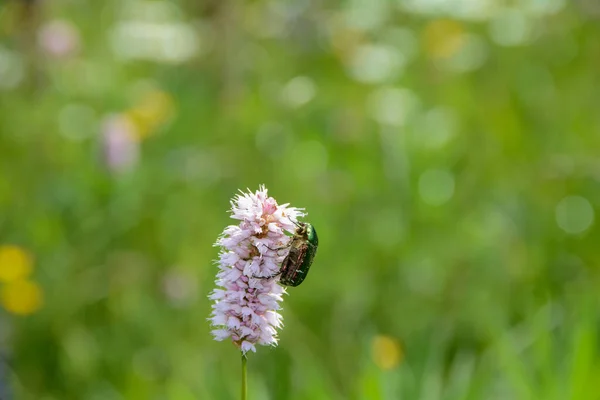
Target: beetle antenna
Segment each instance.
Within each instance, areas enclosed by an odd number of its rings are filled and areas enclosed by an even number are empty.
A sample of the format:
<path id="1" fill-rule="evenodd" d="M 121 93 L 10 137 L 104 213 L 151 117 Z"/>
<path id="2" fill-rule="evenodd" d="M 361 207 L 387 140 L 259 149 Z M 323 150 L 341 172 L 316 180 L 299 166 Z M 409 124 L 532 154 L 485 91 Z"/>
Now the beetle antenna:
<path id="1" fill-rule="evenodd" d="M 288 216 L 285 217 L 292 223 L 297 226 L 299 226 L 299 223 Z"/>

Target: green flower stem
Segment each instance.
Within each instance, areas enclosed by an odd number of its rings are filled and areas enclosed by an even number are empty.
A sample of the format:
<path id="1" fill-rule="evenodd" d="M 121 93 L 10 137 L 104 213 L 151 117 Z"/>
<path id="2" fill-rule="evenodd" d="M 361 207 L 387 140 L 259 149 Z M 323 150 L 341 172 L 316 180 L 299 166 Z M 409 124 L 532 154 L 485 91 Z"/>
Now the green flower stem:
<path id="1" fill-rule="evenodd" d="M 247 400 L 247 360 L 246 356 L 242 353 L 242 370 L 241 391 L 241 400 Z"/>

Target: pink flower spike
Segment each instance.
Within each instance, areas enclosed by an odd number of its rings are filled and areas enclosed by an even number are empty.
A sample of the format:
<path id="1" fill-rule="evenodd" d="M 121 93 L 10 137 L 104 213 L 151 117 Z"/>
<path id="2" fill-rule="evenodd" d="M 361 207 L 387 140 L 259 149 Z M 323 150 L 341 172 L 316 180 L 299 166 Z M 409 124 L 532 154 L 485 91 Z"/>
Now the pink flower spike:
<path id="1" fill-rule="evenodd" d="M 209 297 L 213 301 L 211 319 L 214 339 L 219 341 L 231 338 L 244 354 L 250 351 L 256 352 L 256 345 L 277 346 L 277 330 L 282 327 L 282 316 L 278 313 L 285 289 L 276 283 L 278 278 L 270 278 L 278 269 L 286 253 L 285 249 L 279 252 L 269 250 L 284 247 L 289 243 L 290 237 L 285 232 L 293 234 L 295 230 L 294 221 L 305 215 L 303 210 L 287 205 L 278 205 L 275 199 L 268 196 L 266 187 L 262 186 L 255 192 L 241 192 L 231 200 L 231 218 L 239 221 L 239 226 L 232 225 L 225 228 L 215 245 L 221 247 L 219 258 L 216 262 L 219 268 L 216 281 L 218 288 L 213 291 Z"/>

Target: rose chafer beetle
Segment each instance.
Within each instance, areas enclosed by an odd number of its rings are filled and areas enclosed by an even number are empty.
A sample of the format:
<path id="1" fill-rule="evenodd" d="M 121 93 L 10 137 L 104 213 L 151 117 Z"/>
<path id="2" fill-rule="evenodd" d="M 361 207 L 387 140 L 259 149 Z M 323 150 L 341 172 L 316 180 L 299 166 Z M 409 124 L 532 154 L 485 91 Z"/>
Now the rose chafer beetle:
<path id="1" fill-rule="evenodd" d="M 292 238 L 289 245 L 289 252 L 283 261 L 279 273 L 281 275 L 279 283 L 282 285 L 295 287 L 299 285 L 304 281 L 314 259 L 318 246 L 318 237 L 315 229 L 310 223 L 298 222 L 294 222 L 297 227 L 295 233 Z"/>

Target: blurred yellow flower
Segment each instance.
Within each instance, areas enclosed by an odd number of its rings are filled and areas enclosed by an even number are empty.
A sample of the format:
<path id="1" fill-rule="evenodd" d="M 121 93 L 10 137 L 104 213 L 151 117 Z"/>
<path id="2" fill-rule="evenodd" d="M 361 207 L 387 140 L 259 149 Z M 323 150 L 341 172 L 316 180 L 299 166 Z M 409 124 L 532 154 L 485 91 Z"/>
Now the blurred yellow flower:
<path id="1" fill-rule="evenodd" d="M 372 357 L 375 364 L 380 368 L 384 370 L 389 370 L 398 366 L 402 360 L 404 355 L 401 346 L 397 340 L 388 336 L 379 335 L 374 337 L 371 346 Z"/>
<path id="2" fill-rule="evenodd" d="M 41 287 L 37 283 L 26 280 L 19 280 L 7 284 L 3 286 L 0 295 L 0 300 L 4 308 L 11 313 L 19 315 L 26 315 L 31 314 L 38 310 L 42 306 L 43 300 L 43 295 Z"/>
<path id="3" fill-rule="evenodd" d="M 0 282 L 11 282 L 26 278 L 31 274 L 32 268 L 32 260 L 30 255 L 20 247 L 12 245 L 0 246 Z"/>
<path id="4" fill-rule="evenodd" d="M 133 120 L 136 125 L 140 140 L 144 139 L 169 120 L 173 116 L 175 107 L 173 99 L 168 93 L 158 90 L 153 90 L 144 95 L 141 102 L 128 111 L 127 115 Z"/>
<path id="5" fill-rule="evenodd" d="M 450 58 L 461 49 L 465 42 L 465 33 L 462 25 L 456 21 L 445 19 L 431 21 L 425 28 L 423 34 L 424 48 L 426 52 L 431 58 L 440 59 Z"/>

